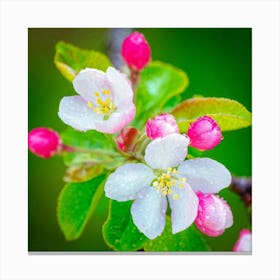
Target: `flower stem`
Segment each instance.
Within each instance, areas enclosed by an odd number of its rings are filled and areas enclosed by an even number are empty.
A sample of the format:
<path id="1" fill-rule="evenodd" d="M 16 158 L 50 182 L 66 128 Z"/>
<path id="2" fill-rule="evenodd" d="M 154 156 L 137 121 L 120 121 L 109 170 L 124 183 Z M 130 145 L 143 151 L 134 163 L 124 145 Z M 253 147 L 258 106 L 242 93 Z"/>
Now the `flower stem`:
<path id="1" fill-rule="evenodd" d="M 150 141 L 150 139 L 146 138 L 141 144 L 141 145 L 138 152 L 141 154 L 143 153 L 146 147 Z"/>
<path id="2" fill-rule="evenodd" d="M 134 151 L 135 153 L 136 148 L 138 145 L 140 143 L 145 139 L 146 133 L 144 133 L 139 137 L 138 138 L 136 142 L 135 140 L 135 143 L 131 149 L 133 153 Z"/>
<path id="3" fill-rule="evenodd" d="M 136 70 L 132 68 L 130 68 L 130 78 L 132 85 L 132 87 L 134 95 L 133 99 L 134 105 L 136 102 L 136 90 L 140 77 L 140 71 Z"/>

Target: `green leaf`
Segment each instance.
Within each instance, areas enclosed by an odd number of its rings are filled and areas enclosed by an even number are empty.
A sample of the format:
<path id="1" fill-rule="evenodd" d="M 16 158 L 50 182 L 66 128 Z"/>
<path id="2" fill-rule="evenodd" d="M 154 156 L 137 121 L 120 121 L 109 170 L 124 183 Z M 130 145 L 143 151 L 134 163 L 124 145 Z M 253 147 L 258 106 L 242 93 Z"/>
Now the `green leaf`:
<path id="1" fill-rule="evenodd" d="M 106 168 L 108 170 L 114 170 L 125 162 L 126 158 L 122 157 L 117 154 L 115 156 L 95 154 L 94 151 L 91 153 L 79 153 L 73 152 L 67 153 L 63 153 L 63 158 L 64 162 L 67 166 L 71 166 L 76 165 L 74 166 L 80 167 L 84 165 L 94 165 L 99 168 L 98 166 L 102 167 L 102 166 Z"/>
<path id="2" fill-rule="evenodd" d="M 211 98 L 195 98 L 189 99 L 176 106 L 171 112 L 171 113 L 176 119 L 178 123 L 180 130 L 182 133 L 186 132 L 190 124 L 190 123 L 194 122 L 197 118 L 205 115 L 209 116 L 216 120 L 222 131 L 234 130 L 247 127 L 251 125 L 252 121 L 252 115 L 243 105 L 236 101 L 231 99 L 210 97 Z"/>
<path id="3" fill-rule="evenodd" d="M 91 130 L 86 132 L 74 130 L 73 128 L 69 127 L 61 133 L 61 137 L 63 144 L 69 147 L 73 147 L 79 151 L 71 152 L 65 152 L 63 155 L 64 161 L 66 165 L 79 164 L 86 162 L 92 162 L 90 163 L 101 161 L 108 159 L 108 157 L 112 159 L 112 155 L 118 156 L 119 154 L 114 150 L 111 142 L 104 134 L 94 130 Z"/>
<path id="4" fill-rule="evenodd" d="M 59 225 L 67 240 L 73 240 L 79 238 L 91 214 L 96 207 L 99 200 L 103 193 L 103 182 L 105 178 L 105 174 L 102 174 L 88 181 L 80 183 L 69 183 L 65 185 L 60 194 L 58 200 L 57 213 L 58 221 Z"/>
<path id="5" fill-rule="evenodd" d="M 77 73 L 81 70 L 87 67 L 94 68 L 105 71 L 110 65 L 111 67 L 111 62 L 105 54 L 96 51 L 90 50 L 84 50 L 77 47 L 71 44 L 61 41 L 56 44 L 56 50 L 55 57 L 54 61 L 56 66 L 63 76 L 70 81 L 72 81 Z"/>
<path id="6" fill-rule="evenodd" d="M 111 143 L 106 136 L 102 133 L 92 130 L 85 132 L 75 130 L 72 128 L 68 127 L 66 130 L 61 133 L 61 137 L 64 144 L 67 145 L 74 147 L 87 149 L 94 150 L 112 150 L 112 145 Z"/>
<path id="7" fill-rule="evenodd" d="M 182 101 L 182 97 L 181 95 L 177 95 L 173 97 L 167 101 L 164 105 L 162 109 L 163 112 L 169 112 L 178 104 Z"/>
<path id="8" fill-rule="evenodd" d="M 164 230 L 162 234 L 154 240 L 150 240 L 145 243 L 144 248 L 145 251 L 158 251 L 156 252 L 167 251 L 175 252 L 184 251 L 184 252 L 191 251 L 209 251 L 210 249 L 206 242 L 205 243 L 204 237 L 194 225 L 191 226 L 184 231 L 180 232 L 176 234 L 172 234 L 171 229 L 171 220 L 167 215 L 166 220 L 166 225 Z"/>
<path id="9" fill-rule="evenodd" d="M 134 224 L 131 217 L 130 210 L 132 202 L 131 201 L 125 202 L 119 202 L 112 200 L 110 202 L 108 219 L 103 226 L 103 233 L 104 239 L 109 246 L 115 250 L 122 251 L 135 251 L 141 248 L 143 248 L 143 244 L 147 241 L 147 238 L 144 234 L 140 233 L 136 226 Z"/>
<path id="10" fill-rule="evenodd" d="M 196 157 L 201 157 L 203 155 L 203 151 L 197 149 L 190 146 L 188 146 L 188 152 L 187 156 Z"/>
<path id="11" fill-rule="evenodd" d="M 90 153 L 72 152 L 63 153 L 63 157 L 64 163 L 68 166 L 81 166 L 85 163 L 98 165 L 100 160 L 105 160 L 108 158 L 106 157 L 101 157 L 94 154 L 95 153 Z M 97 159 L 98 156 L 98 160 Z"/>
<path id="12" fill-rule="evenodd" d="M 181 93 L 185 90 L 189 83 L 188 77 L 185 72 L 168 64 L 161 62 L 157 61 L 155 62 L 151 62 L 141 73 L 140 79 L 139 83 L 137 87 L 136 102 L 137 112 L 137 119 L 139 120 L 150 117 L 154 115 L 160 111 L 167 102 L 171 98 Z"/>
<path id="13" fill-rule="evenodd" d="M 95 177 L 99 174 L 103 172 L 103 168 L 101 164 L 98 164 L 84 163 L 80 165 L 72 165 L 67 168 L 64 175 L 63 180 L 66 182 L 82 182 L 87 181 Z"/>
<path id="14" fill-rule="evenodd" d="M 112 170 L 119 166 L 124 161 L 123 157 L 113 149 L 112 142 L 103 134 L 94 130 L 85 132 L 77 131 L 69 127 L 65 131 L 61 133 L 61 137 L 64 144 L 68 146 L 77 148 L 82 150 L 78 152 L 63 152 L 63 160 L 67 166 L 72 165 L 81 165 L 85 163 L 98 165 L 98 164 L 102 163 L 107 169 Z"/>

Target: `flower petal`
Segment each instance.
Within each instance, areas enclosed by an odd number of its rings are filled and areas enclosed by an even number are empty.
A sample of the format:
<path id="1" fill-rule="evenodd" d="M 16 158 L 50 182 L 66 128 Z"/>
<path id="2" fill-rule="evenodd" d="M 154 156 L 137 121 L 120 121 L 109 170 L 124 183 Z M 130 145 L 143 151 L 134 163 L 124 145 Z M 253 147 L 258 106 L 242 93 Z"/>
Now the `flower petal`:
<path id="1" fill-rule="evenodd" d="M 58 115 L 62 120 L 65 123 L 78 130 L 87 131 L 85 130 L 95 129 L 95 120 L 97 120 L 101 117 L 96 114 L 89 108 L 87 107 L 86 103 L 81 96 L 69 96 L 67 97 L 63 97 L 61 101 L 60 102 Z"/>
<path id="2" fill-rule="evenodd" d="M 247 229 L 242 229 L 239 235 L 239 237 L 237 241 L 234 246 L 233 251 L 238 252 L 250 252 L 252 249 L 252 232 Z"/>
<path id="3" fill-rule="evenodd" d="M 222 189 L 230 185 L 231 181 L 231 173 L 227 170 L 225 166 L 218 162 L 209 158 L 195 158 L 197 159 L 186 160 L 179 166 L 178 171 L 179 174 L 184 176 L 187 180 L 187 181 L 195 192 L 200 191 L 204 193 L 218 193 Z"/>
<path id="4" fill-rule="evenodd" d="M 225 205 L 224 203 L 226 215 L 225 228 L 228 228 L 232 226 L 233 224 L 233 217 L 231 209 L 227 203 L 225 202 L 224 201 Z"/>
<path id="5" fill-rule="evenodd" d="M 107 77 L 110 82 L 111 86 L 112 93 L 114 105 L 118 108 L 125 109 L 131 102 L 132 104 L 133 97 L 133 93 L 131 85 L 125 75 L 121 73 L 113 67 L 109 67 L 106 72 Z"/>
<path id="6" fill-rule="evenodd" d="M 167 207 L 167 199 L 163 196 L 152 187 L 144 189 L 139 193 L 137 198 L 132 205 L 131 210 L 132 217 L 134 223 L 140 231 L 144 233 L 149 239 L 153 239 L 161 234 L 165 226 L 165 215 Z"/>
<path id="7" fill-rule="evenodd" d="M 104 133 L 115 133 L 121 130 L 125 126 L 129 123 L 131 122 L 135 115 L 135 107 L 133 103 L 130 103 L 129 108 L 128 106 L 128 111 L 123 111 L 117 110 L 116 112 L 112 113 L 108 119 L 109 120 L 104 120 L 96 121 L 95 124 L 97 130 Z"/>
<path id="8" fill-rule="evenodd" d="M 109 176 L 106 183 L 104 188 L 105 190 L 105 195 L 109 198 L 119 201 L 124 201 L 131 200 L 136 198 L 136 194 L 143 188 L 148 187 L 152 181 L 154 177 L 152 170 L 147 166 L 143 164 L 139 163 L 128 163 L 118 168 L 114 173 Z"/>
<path id="9" fill-rule="evenodd" d="M 154 140 L 146 147 L 145 156 L 145 160 L 152 168 L 157 169 L 166 169 L 169 167 L 175 167 L 179 165 L 185 158 L 187 154 L 187 148 L 189 143 L 189 139 L 182 135 L 175 133 L 162 138 L 158 138 Z"/>
<path id="10" fill-rule="evenodd" d="M 174 234 L 184 230 L 192 224 L 197 216 L 198 206 L 199 201 L 196 195 L 188 184 L 184 183 L 184 188 L 180 188 L 177 186 L 173 187 L 173 194 L 168 195 L 169 204 L 172 211 L 171 213 L 172 229 L 172 233 Z M 174 193 L 178 195 L 178 199 L 175 200 L 173 197 Z"/>
<path id="11" fill-rule="evenodd" d="M 85 101 L 90 101 L 95 104 L 95 95 L 94 97 L 95 92 L 99 92 L 98 93 L 102 92 L 102 89 L 107 88 L 105 89 L 110 89 L 110 84 L 106 77 L 106 74 L 102 71 L 95 69 L 87 68 L 85 69 L 80 71 L 78 75 L 74 78 L 73 83 L 73 84 L 75 91 L 81 95 Z"/>

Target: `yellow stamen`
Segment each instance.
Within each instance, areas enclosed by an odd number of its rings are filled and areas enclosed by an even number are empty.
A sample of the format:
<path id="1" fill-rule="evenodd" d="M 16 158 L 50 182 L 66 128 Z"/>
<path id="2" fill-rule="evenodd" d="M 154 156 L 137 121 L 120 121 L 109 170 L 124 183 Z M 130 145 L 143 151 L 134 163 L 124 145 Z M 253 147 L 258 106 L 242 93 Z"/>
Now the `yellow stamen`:
<path id="1" fill-rule="evenodd" d="M 167 195 L 167 191 L 165 189 L 163 192 L 162 190 L 162 195 L 165 196 Z"/>
<path id="2" fill-rule="evenodd" d="M 157 174 L 156 180 L 153 181 L 152 186 L 156 188 L 157 191 L 161 191 L 162 195 L 165 196 L 168 194 L 171 195 L 174 193 L 173 188 L 173 187 L 177 186 L 184 189 L 186 180 L 185 178 L 178 178 L 178 172 L 176 168 L 174 168 L 168 167 L 164 173 L 164 171 Z M 178 195 L 174 194 L 175 195 L 175 199 L 178 199 Z"/>
<path id="3" fill-rule="evenodd" d="M 102 112 L 101 108 L 97 107 L 96 107 L 92 110 L 96 113 L 102 114 Z"/>
<path id="4" fill-rule="evenodd" d="M 154 181 L 153 184 L 154 187 L 157 187 L 158 185 L 158 181 Z"/>
<path id="5" fill-rule="evenodd" d="M 98 98 L 97 97 L 96 101 L 98 105 L 103 106 L 104 103 L 102 99 Z"/>
<path id="6" fill-rule="evenodd" d="M 179 199 L 179 195 L 178 194 L 174 194 L 173 197 L 174 200 L 178 200 Z"/>
<path id="7" fill-rule="evenodd" d="M 103 94 L 108 95 L 112 94 L 111 93 L 109 89 L 108 90 L 104 89 L 101 90 Z"/>
<path id="8" fill-rule="evenodd" d="M 179 188 L 181 188 L 181 189 L 185 187 L 185 185 L 183 184 L 179 184 Z"/>
<path id="9" fill-rule="evenodd" d="M 88 107 L 90 108 L 94 107 L 93 106 L 92 102 L 88 101 L 87 104 Z"/>
<path id="10" fill-rule="evenodd" d="M 172 171 L 173 174 L 177 175 L 178 174 L 178 170 L 176 170 L 175 167 Z"/>
<path id="11" fill-rule="evenodd" d="M 104 101 L 103 98 L 100 98 L 100 93 L 96 91 L 95 90 L 94 95 L 96 98 L 95 103 L 98 105 L 93 108 L 93 111 L 98 114 L 105 115 L 104 117 L 107 118 L 116 108 L 112 101 L 112 100 L 110 97 L 111 93 L 109 89 L 102 88 L 101 91 L 101 96 L 105 97 L 106 94 L 107 96 L 107 97 Z M 92 109 L 93 105 L 89 100 L 88 102 L 88 107 Z"/>
<path id="12" fill-rule="evenodd" d="M 169 182 L 166 182 L 167 187 L 171 187 L 172 186 L 172 182 L 171 181 L 167 181 Z"/>

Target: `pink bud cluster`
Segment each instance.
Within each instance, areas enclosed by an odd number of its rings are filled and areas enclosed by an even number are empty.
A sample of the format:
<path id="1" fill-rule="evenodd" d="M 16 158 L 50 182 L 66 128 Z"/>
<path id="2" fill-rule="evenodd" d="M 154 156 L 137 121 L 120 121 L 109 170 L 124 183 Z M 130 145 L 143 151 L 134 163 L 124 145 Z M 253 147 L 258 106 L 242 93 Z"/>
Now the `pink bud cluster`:
<path id="1" fill-rule="evenodd" d="M 154 117 L 153 119 L 149 119 L 146 124 L 146 133 L 147 137 L 151 139 L 162 138 L 170 134 L 179 132 L 179 129 L 175 119 L 172 115 L 165 113 Z"/>
<path id="2" fill-rule="evenodd" d="M 210 194 L 204 194 L 200 192 L 197 195 L 199 199 L 198 214 L 196 218 L 195 223 L 199 230 L 205 234 L 209 236 L 218 236 L 222 234 L 226 228 L 232 227 L 233 222 L 233 218 L 231 210 L 227 203 L 223 199 L 216 195 Z"/>
<path id="3" fill-rule="evenodd" d="M 213 148 L 218 145 L 221 141 L 222 139 L 222 135 L 220 127 L 218 125 L 215 120 L 208 116 L 199 117 L 196 121 L 191 124 L 187 132 L 187 134 L 190 139 L 190 146 L 202 150 L 208 150 Z"/>
<path id="4" fill-rule="evenodd" d="M 133 32 L 133 33 L 126 37 L 123 42 L 121 51 L 123 59 L 129 67 L 135 70 L 139 71 L 141 70 L 147 65 L 151 58 L 151 51 L 150 47 L 143 34 L 142 34 L 138 32 Z"/>
<path id="5" fill-rule="evenodd" d="M 40 157 L 45 158 L 49 158 L 51 157 L 59 152 L 62 146 L 62 142 L 58 133 L 52 129 L 41 127 L 33 129 L 29 132 L 28 137 L 28 146 L 31 152 Z"/>

